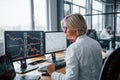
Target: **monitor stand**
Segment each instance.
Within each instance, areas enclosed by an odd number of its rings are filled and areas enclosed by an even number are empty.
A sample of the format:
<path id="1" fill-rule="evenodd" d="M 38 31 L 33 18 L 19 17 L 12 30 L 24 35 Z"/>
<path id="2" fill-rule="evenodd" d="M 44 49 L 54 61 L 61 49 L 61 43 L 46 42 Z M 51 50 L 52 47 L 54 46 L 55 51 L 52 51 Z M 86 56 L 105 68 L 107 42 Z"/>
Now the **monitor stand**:
<path id="1" fill-rule="evenodd" d="M 52 58 L 51 59 L 47 59 L 46 61 L 51 63 L 64 61 L 64 59 L 62 58 L 56 58 L 55 52 L 52 52 L 51 54 Z"/>
<path id="2" fill-rule="evenodd" d="M 20 61 L 21 65 L 20 68 L 19 68 L 15 70 L 17 74 L 18 73 L 22 74 L 36 69 L 38 68 L 38 67 L 30 65 L 27 65 L 26 60 L 27 59 L 24 59 Z"/>

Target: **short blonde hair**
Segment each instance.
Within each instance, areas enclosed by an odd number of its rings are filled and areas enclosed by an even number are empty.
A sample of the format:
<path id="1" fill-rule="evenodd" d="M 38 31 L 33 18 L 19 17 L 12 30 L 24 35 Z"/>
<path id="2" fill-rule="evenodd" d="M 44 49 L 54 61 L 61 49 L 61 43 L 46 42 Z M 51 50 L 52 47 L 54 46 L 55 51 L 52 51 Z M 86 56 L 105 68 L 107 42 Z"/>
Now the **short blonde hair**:
<path id="1" fill-rule="evenodd" d="M 68 28 L 74 29 L 77 30 L 78 34 L 78 35 L 82 35 L 86 34 L 87 30 L 87 27 L 86 22 L 84 18 L 81 14 L 77 13 L 73 14 L 72 14 L 65 17 L 61 22 L 61 26 L 63 27 L 64 23 L 66 24 Z"/>

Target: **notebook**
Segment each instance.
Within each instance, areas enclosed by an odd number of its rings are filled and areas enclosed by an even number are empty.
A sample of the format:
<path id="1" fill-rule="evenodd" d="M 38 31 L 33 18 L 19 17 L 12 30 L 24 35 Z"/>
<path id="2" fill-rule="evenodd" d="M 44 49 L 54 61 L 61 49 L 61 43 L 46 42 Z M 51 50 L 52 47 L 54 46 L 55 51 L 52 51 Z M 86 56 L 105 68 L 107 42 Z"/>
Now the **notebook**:
<path id="1" fill-rule="evenodd" d="M 40 75 L 25 75 L 21 76 L 17 75 L 16 74 L 13 64 L 13 63 L 10 58 L 6 55 L 2 55 L 1 57 L 0 55 L 0 80 L 40 80 Z"/>

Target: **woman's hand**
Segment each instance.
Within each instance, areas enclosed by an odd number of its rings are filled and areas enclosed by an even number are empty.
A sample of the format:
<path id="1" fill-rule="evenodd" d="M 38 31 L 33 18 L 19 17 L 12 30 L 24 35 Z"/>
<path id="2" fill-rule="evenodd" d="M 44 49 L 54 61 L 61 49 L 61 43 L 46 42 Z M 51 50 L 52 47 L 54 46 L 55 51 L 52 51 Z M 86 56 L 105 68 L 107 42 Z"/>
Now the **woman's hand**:
<path id="1" fill-rule="evenodd" d="M 55 70 L 55 65 L 54 64 L 50 64 L 47 68 L 47 71 L 50 76 Z"/>

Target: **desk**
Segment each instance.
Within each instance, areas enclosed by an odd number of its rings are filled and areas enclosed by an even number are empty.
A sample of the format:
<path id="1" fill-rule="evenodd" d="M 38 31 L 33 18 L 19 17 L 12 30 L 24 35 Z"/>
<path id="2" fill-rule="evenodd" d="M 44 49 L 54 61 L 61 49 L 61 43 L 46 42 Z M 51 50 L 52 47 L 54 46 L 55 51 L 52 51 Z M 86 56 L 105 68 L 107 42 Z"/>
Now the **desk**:
<path id="1" fill-rule="evenodd" d="M 22 74 L 16 74 L 19 75 L 41 75 L 41 72 L 37 70 L 35 70 Z M 64 52 L 59 52 L 57 53 L 56 54 L 56 58 L 59 57 L 65 57 L 65 56 Z M 41 79 L 39 80 L 52 80 L 50 76 L 41 76 Z M 34 61 L 42 59 L 45 59 L 45 56 L 40 56 L 42 57 L 33 58 L 30 60 Z M 56 70 L 58 72 L 66 73 L 65 72 L 65 67 L 61 68 Z M 45 62 L 43 63 L 41 63 L 34 66 L 41 66 L 49 63 Z"/>
<path id="2" fill-rule="evenodd" d="M 109 49 L 113 48 L 113 39 L 100 39 L 99 42 L 100 43 L 102 48 Z"/>
<path id="3" fill-rule="evenodd" d="M 43 77 L 39 80 L 52 80 L 50 76 L 41 76 Z M 55 71 L 65 73 L 65 67 L 64 67 L 62 68 L 61 68 Z"/>
<path id="4" fill-rule="evenodd" d="M 41 75 L 41 72 L 40 72 L 36 70 L 32 71 L 21 75 Z M 41 79 L 39 80 L 52 80 L 50 76 L 41 76 Z M 65 73 L 65 67 L 64 67 L 62 68 L 61 68 L 55 71 Z M 22 74 L 18 74 L 16 75 L 20 75 Z"/>
<path id="5" fill-rule="evenodd" d="M 32 71 L 21 75 L 41 75 L 42 73 L 37 70 L 34 70 Z M 39 80 L 52 80 L 50 76 L 41 76 L 41 79 Z M 64 52 L 58 52 L 60 53 L 56 53 L 56 57 L 65 57 L 65 56 Z M 41 59 L 45 59 L 45 56 L 40 56 L 42 57 L 32 58 L 32 61 L 35 61 Z M 65 67 L 55 70 L 58 72 L 61 72 L 65 74 Z M 47 62 L 42 63 L 38 64 L 38 66 L 45 64 L 47 64 Z M 104 55 L 107 53 L 102 53 L 104 59 L 106 56 L 108 55 Z M 20 75 L 22 74 L 18 74 L 16 75 Z"/>

